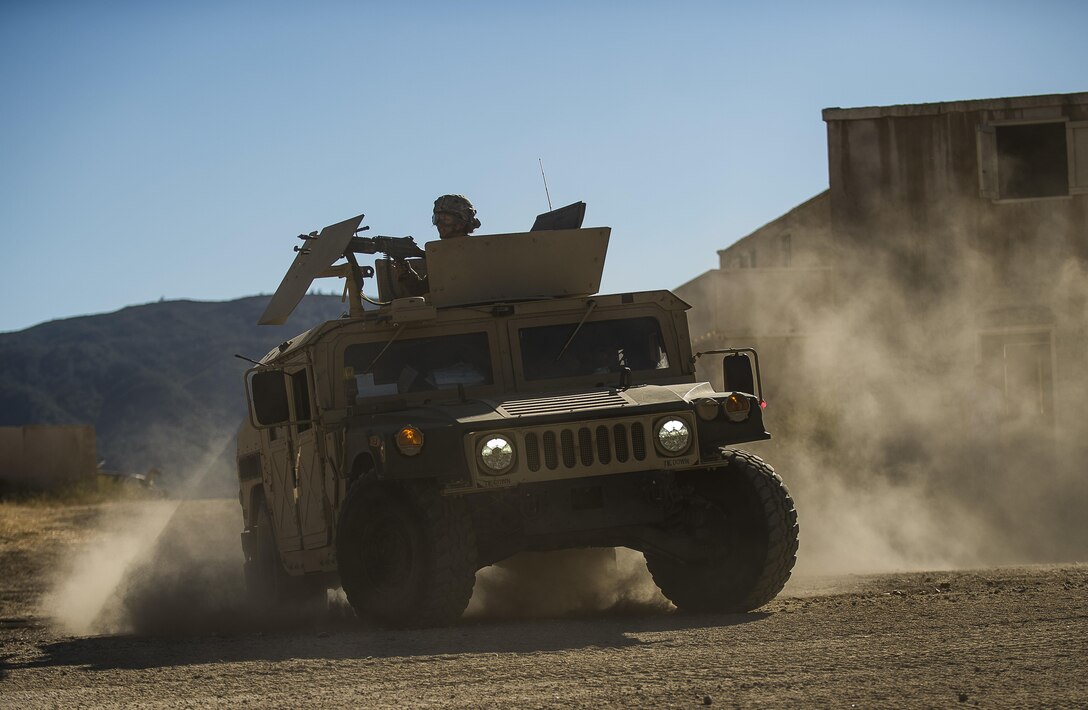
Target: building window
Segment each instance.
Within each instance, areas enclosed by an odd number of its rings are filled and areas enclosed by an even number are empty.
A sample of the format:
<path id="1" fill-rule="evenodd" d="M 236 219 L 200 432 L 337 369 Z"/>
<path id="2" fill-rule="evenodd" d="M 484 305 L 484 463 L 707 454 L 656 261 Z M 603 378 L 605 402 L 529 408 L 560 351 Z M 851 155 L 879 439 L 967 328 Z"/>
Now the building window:
<path id="1" fill-rule="evenodd" d="M 978 147 L 980 190 L 982 196 L 995 200 L 1022 200 L 1068 196 L 1072 194 L 1088 192 L 1088 122 L 1067 122 L 1063 120 L 1038 123 L 1012 123 L 979 126 Z"/>
<path id="2" fill-rule="evenodd" d="M 1002 198 L 1011 199 L 1063 196 L 1069 193 L 1066 133 L 1064 122 L 1038 124 L 995 126 L 998 169 L 999 194 Z"/>

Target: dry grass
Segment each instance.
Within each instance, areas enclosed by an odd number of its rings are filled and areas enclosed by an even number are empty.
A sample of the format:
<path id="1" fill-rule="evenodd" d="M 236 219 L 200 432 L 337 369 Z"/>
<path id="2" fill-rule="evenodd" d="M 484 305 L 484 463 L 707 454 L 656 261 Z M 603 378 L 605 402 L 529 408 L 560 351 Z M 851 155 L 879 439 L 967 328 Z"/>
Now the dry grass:
<path id="1" fill-rule="evenodd" d="M 146 486 L 138 480 L 119 478 L 108 476 L 89 476 L 47 488 L 40 488 L 0 483 L 0 504 L 16 504 L 24 506 L 72 506 L 91 505 L 116 501 L 139 500 L 153 499 L 163 497 L 162 489 Z"/>

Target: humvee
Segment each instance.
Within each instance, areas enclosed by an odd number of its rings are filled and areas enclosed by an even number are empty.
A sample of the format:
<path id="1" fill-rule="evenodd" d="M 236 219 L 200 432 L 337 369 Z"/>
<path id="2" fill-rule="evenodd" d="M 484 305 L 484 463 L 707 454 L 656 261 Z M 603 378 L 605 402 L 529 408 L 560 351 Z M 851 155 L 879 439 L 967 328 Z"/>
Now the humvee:
<path id="1" fill-rule="evenodd" d="M 427 276 L 429 290 L 421 297 L 400 292 L 394 260 L 378 259 L 374 267 L 359 265 L 356 254 L 375 252 L 374 241 L 357 236 L 362 215 L 309 234 L 260 322 L 282 324 L 317 276 L 344 277 L 348 313 L 278 345 L 245 374 L 249 414 L 239 430 L 237 456 L 247 586 L 255 603 L 292 603 L 324 600 L 328 589 L 341 586 L 359 618 L 387 627 L 442 625 L 459 618 L 470 600 L 477 570 L 522 552 L 623 546 L 643 552 L 656 585 L 680 610 L 745 612 L 765 604 L 782 589 L 795 563 L 798 529 L 794 504 L 781 479 L 769 465 L 735 445 L 766 439 L 759 360 L 752 348 L 691 353 L 684 302 L 667 290 L 598 295 L 610 228 L 581 228 L 584 202 L 541 216 L 530 232 L 469 237 L 427 243 L 413 267 Z M 722 391 L 696 378 L 695 361 L 706 354 L 722 355 Z M 364 296 L 364 279 L 377 280 L 378 299 Z"/>

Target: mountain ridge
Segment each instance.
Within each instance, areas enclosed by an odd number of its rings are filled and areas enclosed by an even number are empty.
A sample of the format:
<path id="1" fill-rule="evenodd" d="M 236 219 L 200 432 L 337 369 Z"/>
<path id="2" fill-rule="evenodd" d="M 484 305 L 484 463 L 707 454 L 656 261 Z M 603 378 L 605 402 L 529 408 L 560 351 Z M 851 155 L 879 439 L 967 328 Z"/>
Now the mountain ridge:
<path id="1" fill-rule="evenodd" d="M 165 472 L 189 470 L 208 458 L 209 448 L 220 448 L 232 438 L 246 410 L 242 374 L 251 365 L 233 356 L 237 353 L 256 360 L 283 341 L 320 322 L 337 318 L 347 309 L 337 296 L 307 295 L 284 326 L 257 326 L 269 296 L 251 296 L 228 301 L 172 300 L 129 306 L 113 312 L 48 321 L 20 331 L 0 333 L 0 426 L 36 424 L 91 424 L 96 427 L 99 459 L 111 470 L 139 472 L 155 466 Z"/>

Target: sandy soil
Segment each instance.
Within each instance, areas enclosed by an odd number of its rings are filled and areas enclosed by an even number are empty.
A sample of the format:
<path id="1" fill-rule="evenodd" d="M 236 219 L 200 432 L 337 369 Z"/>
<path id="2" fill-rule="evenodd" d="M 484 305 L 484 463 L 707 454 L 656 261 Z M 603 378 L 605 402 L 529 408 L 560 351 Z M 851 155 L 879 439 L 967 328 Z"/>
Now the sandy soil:
<path id="1" fill-rule="evenodd" d="M 247 615 L 241 605 L 236 501 L 196 501 L 181 505 L 161 502 L 88 506 L 0 505 L 0 707 L 139 705 L 154 706 L 640 706 L 981 706 L 1086 706 L 1088 694 L 1088 566 L 1076 565 L 798 579 L 776 600 L 757 613 L 742 615 L 687 615 L 676 613 L 649 588 L 644 573 L 629 558 L 561 607 L 497 599 L 505 587 L 483 572 L 480 587 L 496 598 L 473 600 L 473 615 L 454 628 L 403 632 L 376 631 L 361 627 L 335 598 L 329 613 L 310 618 L 264 619 Z"/>

